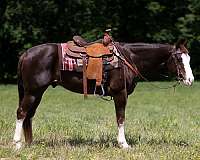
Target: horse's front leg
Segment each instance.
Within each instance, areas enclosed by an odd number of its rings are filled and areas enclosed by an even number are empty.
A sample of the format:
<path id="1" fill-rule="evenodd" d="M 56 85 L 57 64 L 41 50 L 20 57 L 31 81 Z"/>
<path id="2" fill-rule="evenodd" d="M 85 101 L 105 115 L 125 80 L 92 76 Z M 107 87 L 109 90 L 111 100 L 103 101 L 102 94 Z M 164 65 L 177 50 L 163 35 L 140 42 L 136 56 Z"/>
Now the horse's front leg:
<path id="1" fill-rule="evenodd" d="M 130 147 L 127 142 L 125 136 L 124 126 L 125 124 L 125 109 L 127 101 L 127 93 L 125 89 L 121 91 L 117 94 L 116 94 L 113 96 L 115 105 L 116 114 L 118 129 L 118 138 L 117 138 L 119 146 L 123 148 L 130 148 Z"/>

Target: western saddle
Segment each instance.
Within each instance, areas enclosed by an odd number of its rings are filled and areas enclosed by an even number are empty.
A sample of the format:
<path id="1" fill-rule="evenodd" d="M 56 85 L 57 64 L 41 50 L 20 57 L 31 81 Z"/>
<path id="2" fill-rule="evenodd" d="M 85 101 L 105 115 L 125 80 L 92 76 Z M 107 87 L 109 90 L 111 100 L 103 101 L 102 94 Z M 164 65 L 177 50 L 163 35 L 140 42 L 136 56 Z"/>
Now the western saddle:
<path id="1" fill-rule="evenodd" d="M 68 41 L 67 44 L 66 54 L 71 57 L 75 58 L 82 59 L 83 63 L 83 86 L 84 98 L 88 97 L 87 96 L 87 79 L 91 79 L 96 80 L 96 87 L 101 86 L 102 84 L 103 63 L 102 61 L 103 57 L 113 55 L 112 49 L 113 49 L 112 39 L 109 34 L 110 30 L 106 30 L 106 32 L 104 34 L 103 40 L 99 40 L 94 42 L 88 43 L 81 37 L 79 36 L 75 36 L 73 37 L 73 41 Z M 86 59 L 88 63 L 86 65 Z"/>

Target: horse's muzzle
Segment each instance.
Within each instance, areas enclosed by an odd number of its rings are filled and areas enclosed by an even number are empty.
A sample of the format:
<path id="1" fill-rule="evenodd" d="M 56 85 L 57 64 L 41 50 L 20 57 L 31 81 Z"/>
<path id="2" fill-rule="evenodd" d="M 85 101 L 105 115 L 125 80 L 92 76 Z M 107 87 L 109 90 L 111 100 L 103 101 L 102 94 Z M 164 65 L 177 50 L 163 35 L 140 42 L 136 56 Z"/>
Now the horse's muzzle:
<path id="1" fill-rule="evenodd" d="M 190 77 L 192 78 L 189 78 L 185 80 L 183 80 L 183 83 L 188 86 L 192 86 L 192 85 L 194 81 L 194 77 Z"/>

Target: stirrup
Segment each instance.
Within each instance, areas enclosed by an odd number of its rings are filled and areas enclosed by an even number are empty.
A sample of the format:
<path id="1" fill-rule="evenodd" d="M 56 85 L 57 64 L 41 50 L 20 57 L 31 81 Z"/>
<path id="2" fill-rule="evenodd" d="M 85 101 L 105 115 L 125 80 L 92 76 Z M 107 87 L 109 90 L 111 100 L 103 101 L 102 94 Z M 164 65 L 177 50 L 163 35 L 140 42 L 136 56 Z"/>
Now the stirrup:
<path id="1" fill-rule="evenodd" d="M 101 86 L 102 94 L 101 95 L 97 95 L 103 97 L 105 95 L 105 91 L 102 84 L 99 86 Z M 96 97 L 96 88 L 97 88 L 95 84 L 94 94 Z"/>

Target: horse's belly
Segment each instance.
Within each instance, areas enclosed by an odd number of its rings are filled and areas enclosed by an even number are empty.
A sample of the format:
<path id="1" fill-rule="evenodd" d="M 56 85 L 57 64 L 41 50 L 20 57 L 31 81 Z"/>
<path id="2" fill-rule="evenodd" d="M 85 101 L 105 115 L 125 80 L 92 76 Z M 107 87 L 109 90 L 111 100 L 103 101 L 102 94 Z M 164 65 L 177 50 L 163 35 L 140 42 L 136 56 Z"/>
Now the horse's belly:
<path id="1" fill-rule="evenodd" d="M 80 73 L 69 71 L 66 71 L 62 72 L 61 80 L 62 80 L 61 86 L 62 86 L 68 90 L 70 90 L 70 91 L 83 94 L 83 80 L 82 73 Z M 87 90 L 88 94 L 93 94 L 95 89 L 95 80 L 88 80 L 87 85 Z"/>

